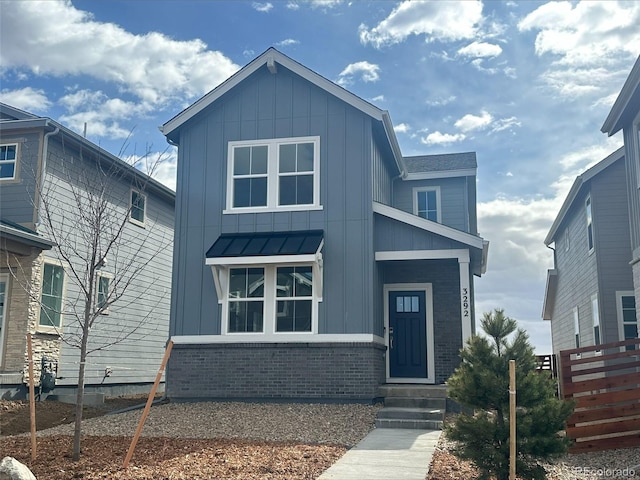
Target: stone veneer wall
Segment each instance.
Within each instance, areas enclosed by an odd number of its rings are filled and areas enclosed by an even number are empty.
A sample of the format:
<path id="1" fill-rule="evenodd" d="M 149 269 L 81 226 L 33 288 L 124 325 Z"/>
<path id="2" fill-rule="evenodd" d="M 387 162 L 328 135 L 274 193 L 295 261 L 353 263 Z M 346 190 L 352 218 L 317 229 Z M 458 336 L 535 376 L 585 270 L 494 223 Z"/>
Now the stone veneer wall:
<path id="1" fill-rule="evenodd" d="M 331 401 L 343 401 L 372 402 L 377 396 L 377 387 L 385 381 L 385 346 L 377 343 L 229 343 L 207 344 L 174 344 L 168 364 L 166 382 L 166 395 L 173 400 L 218 399 L 237 399 Z"/>
<path id="2" fill-rule="evenodd" d="M 28 373 L 27 332 L 32 332 L 32 339 L 34 366 L 34 381 L 38 385 L 40 377 L 40 361 L 43 355 L 53 360 L 59 360 L 61 345 L 60 335 L 37 333 L 37 324 L 39 316 L 40 304 L 38 300 L 40 298 L 43 258 L 40 251 L 34 249 L 30 255 L 20 256 L 3 253 L 0 266 L 3 272 L 9 273 L 8 307 L 5 320 L 5 340 L 3 357 L 0 361 L 0 375 L 3 380 L 2 384 L 14 384 L 27 383 L 29 379 Z"/>

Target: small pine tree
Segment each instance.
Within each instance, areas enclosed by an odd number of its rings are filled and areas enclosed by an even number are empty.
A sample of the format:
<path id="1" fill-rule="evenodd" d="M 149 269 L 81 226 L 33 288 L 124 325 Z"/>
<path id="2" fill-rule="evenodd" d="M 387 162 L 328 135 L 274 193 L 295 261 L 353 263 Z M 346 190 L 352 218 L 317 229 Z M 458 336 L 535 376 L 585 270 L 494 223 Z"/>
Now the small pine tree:
<path id="1" fill-rule="evenodd" d="M 552 379 L 536 372 L 536 360 L 526 332 L 517 328 L 516 321 L 504 315 L 504 310 L 497 309 L 484 315 L 481 324 L 488 337 L 473 336 L 461 352 L 462 362 L 448 381 L 450 398 L 475 411 L 475 415 L 460 414 L 446 429 L 449 438 L 458 442 L 454 452 L 459 458 L 471 460 L 480 471 L 479 479 L 509 480 L 509 360 L 516 360 L 516 398 L 517 410 L 516 433 L 516 470 L 519 478 L 537 480 L 546 478 L 546 472 L 538 461 L 557 457 L 565 453 L 571 440 L 560 434 L 573 410 L 573 404 L 555 398 L 555 386 Z M 507 339 L 515 332 L 512 340 Z"/>

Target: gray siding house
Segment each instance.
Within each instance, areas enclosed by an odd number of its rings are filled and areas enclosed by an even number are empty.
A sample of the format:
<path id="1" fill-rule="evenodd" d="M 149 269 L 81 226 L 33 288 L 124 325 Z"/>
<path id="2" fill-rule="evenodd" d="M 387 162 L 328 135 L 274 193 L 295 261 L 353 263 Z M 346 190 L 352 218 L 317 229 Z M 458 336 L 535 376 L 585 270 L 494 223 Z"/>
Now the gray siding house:
<path id="1" fill-rule="evenodd" d="M 552 340 L 554 353 L 568 349 L 617 341 L 637 336 L 637 329 L 632 272 L 629 262 L 630 243 L 629 228 L 628 199 L 626 187 L 625 153 L 622 147 L 577 177 L 554 222 L 545 240 L 547 246 L 553 245 L 554 268 L 548 271 L 542 319 L 551 321 Z"/>
<path id="2" fill-rule="evenodd" d="M 459 363 L 458 350 L 474 331 L 473 278 L 484 273 L 488 244 L 478 235 L 476 221 L 476 158 L 474 153 L 403 158 L 388 114 L 274 49 L 269 49 L 212 91 L 160 127 L 170 143 L 178 146 L 176 221 L 170 336 L 174 343 L 167 369 L 166 393 L 172 399 L 235 398 L 370 401 L 378 397 L 378 386 L 388 383 L 443 384 Z"/>
<path id="3" fill-rule="evenodd" d="M 79 208 L 77 198 L 86 198 L 86 186 L 96 179 L 105 177 L 104 172 L 111 171 L 115 174 L 108 178 L 109 203 L 123 226 L 120 245 L 109 254 L 96 279 L 96 309 L 108 304 L 112 292 L 124 287 L 118 280 L 129 278 L 131 283 L 123 297 L 102 311 L 90 334 L 89 349 L 107 346 L 88 355 L 85 385 L 113 394 L 142 391 L 153 382 L 164 352 L 169 324 L 170 287 L 175 199 L 173 191 L 51 119 L 34 115 L 0 103 L 0 395 L 20 396 L 27 378 L 27 333 L 32 335 L 36 383 L 40 377 L 40 360 L 45 356 L 57 370 L 56 392 L 77 386 L 79 351 L 68 343 L 78 339 L 79 327 L 72 314 L 81 297 L 80 287 L 72 278 L 71 264 L 79 272 L 83 272 L 82 256 L 87 244 L 77 236 Z M 69 242 L 74 242 L 77 255 L 71 255 L 69 264 L 62 258 L 52 237 L 64 239 L 69 254 Z M 53 230 L 45 216 L 45 204 L 50 208 Z M 140 270 L 134 277 L 124 277 L 123 271 Z M 132 259 L 123 269 L 123 259 Z M 113 226 L 104 225 L 101 232 Z"/>
<path id="4" fill-rule="evenodd" d="M 635 293 L 636 321 L 635 327 L 629 326 L 627 336 L 632 335 L 635 328 L 635 336 L 638 337 L 638 322 L 640 322 L 640 273 L 640 57 L 638 57 L 622 89 L 601 129 L 610 136 L 622 130 L 624 141 L 626 173 L 626 184 L 627 188 L 630 232 L 630 254 L 628 258 L 633 274 L 633 282 Z"/>

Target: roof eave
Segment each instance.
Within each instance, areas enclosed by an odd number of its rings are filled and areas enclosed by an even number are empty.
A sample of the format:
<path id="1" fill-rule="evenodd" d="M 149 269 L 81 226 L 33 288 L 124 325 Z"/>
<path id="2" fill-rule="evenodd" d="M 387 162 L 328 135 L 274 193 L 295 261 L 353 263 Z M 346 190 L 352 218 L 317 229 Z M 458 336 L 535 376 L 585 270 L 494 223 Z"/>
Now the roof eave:
<path id="1" fill-rule="evenodd" d="M 610 112 L 601 128 L 601 131 L 611 136 L 618 132 L 624 125 L 623 118 L 632 104 L 632 96 L 639 90 L 640 84 L 640 55 L 634 65 L 617 98 L 612 107 Z"/>

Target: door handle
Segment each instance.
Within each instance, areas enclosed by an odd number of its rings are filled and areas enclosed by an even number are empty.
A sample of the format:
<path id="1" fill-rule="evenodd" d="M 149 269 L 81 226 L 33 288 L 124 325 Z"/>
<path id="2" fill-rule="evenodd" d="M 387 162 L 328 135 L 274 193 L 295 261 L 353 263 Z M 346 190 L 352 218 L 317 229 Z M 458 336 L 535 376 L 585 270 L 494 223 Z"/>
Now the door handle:
<path id="1" fill-rule="evenodd" d="M 394 347 L 394 340 L 392 336 L 390 338 L 390 349 L 393 349 Z"/>

